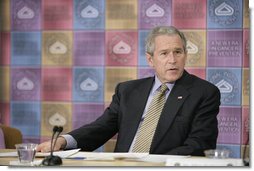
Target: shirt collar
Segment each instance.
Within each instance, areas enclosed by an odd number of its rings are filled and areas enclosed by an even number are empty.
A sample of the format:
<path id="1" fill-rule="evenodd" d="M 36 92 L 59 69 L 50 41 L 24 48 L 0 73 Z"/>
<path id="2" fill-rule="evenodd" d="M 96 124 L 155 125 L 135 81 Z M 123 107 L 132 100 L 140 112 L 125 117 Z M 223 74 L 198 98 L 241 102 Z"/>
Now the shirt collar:
<path id="1" fill-rule="evenodd" d="M 161 82 L 155 74 L 155 80 L 154 85 L 151 92 L 153 94 L 159 89 L 162 84 Z M 169 90 L 167 91 L 171 91 L 175 83 L 166 83 L 167 86 Z"/>

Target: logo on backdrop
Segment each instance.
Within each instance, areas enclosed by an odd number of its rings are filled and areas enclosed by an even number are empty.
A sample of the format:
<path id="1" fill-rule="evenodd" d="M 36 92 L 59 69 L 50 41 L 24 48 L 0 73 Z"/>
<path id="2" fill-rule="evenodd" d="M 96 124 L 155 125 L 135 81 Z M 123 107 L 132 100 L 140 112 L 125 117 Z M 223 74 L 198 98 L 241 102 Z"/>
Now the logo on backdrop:
<path id="1" fill-rule="evenodd" d="M 65 63 L 70 55 L 70 51 L 68 38 L 66 34 L 60 33 L 51 33 L 47 38 L 45 42 L 45 46 L 44 46 L 47 58 L 54 63 L 59 64 Z"/>
<path id="2" fill-rule="evenodd" d="M 39 3 L 36 1 L 26 1 L 23 0 L 19 1 L 15 1 L 15 3 L 13 3 L 13 6 L 12 10 L 14 29 L 18 29 L 20 30 L 22 29 L 27 30 L 39 28 L 40 22 L 39 17 L 40 3 Z"/>
<path id="3" fill-rule="evenodd" d="M 240 14 L 239 4 L 238 0 L 226 0 L 223 2 L 219 0 L 214 0 L 216 1 L 209 1 L 209 14 L 211 18 L 214 22 L 219 24 L 222 25 L 230 25 L 235 22 Z"/>
<path id="4" fill-rule="evenodd" d="M 131 50 L 131 47 L 129 46 L 130 45 L 121 40 L 120 42 L 116 44 L 113 48 L 113 52 L 116 54 L 120 54 L 118 55 L 125 54 L 130 54 Z"/>
<path id="5" fill-rule="evenodd" d="M 194 32 L 185 32 L 184 34 L 186 35 L 187 41 L 187 45 L 186 45 L 188 53 L 188 57 L 186 63 L 187 64 L 191 65 L 195 64 L 200 61 L 204 54 L 204 47 L 203 49 L 204 42 L 202 41 L 202 37 L 198 34 Z"/>
<path id="6" fill-rule="evenodd" d="M 49 117 L 49 121 L 48 119 L 50 125 L 54 126 L 55 125 L 63 126 L 66 125 L 66 121 L 67 122 L 65 117 L 61 114 L 57 112 L 55 113 Z"/>
<path id="7" fill-rule="evenodd" d="M 32 91 L 34 89 L 34 85 L 33 81 L 26 77 L 23 77 L 22 79 L 17 82 L 17 89 L 23 91 Z"/>
<path id="8" fill-rule="evenodd" d="M 34 18 L 35 14 L 33 10 L 30 8 L 26 6 L 24 6 L 24 7 L 20 9 L 17 13 L 17 17 L 20 19 L 30 19 Z"/>
<path id="9" fill-rule="evenodd" d="M 165 7 L 169 7 L 169 6 L 168 2 L 164 1 L 144 1 L 142 5 L 141 13 L 142 21 L 143 22 L 152 26 L 155 26 L 164 24 L 168 23 L 168 17 L 170 14 L 169 15 L 169 10 L 165 10 Z"/>
<path id="10" fill-rule="evenodd" d="M 235 74 L 228 70 L 217 70 L 210 76 L 209 81 L 210 81 L 216 85 L 219 89 L 221 93 L 221 102 L 224 104 L 230 104 L 236 100 L 238 93 L 240 90 L 240 84 Z"/>
<path id="11" fill-rule="evenodd" d="M 81 12 L 81 17 L 86 18 L 97 18 L 99 15 L 99 11 L 95 8 L 89 5 L 88 6 L 84 8 Z"/>
<path id="12" fill-rule="evenodd" d="M 119 34 L 115 36 L 111 39 L 111 40 L 109 44 L 109 52 L 110 58 L 114 61 L 118 63 L 124 64 L 125 63 L 129 63 L 129 61 L 133 59 L 134 55 L 133 53 L 135 47 L 133 46 L 134 44 L 131 38 L 131 37 L 128 36 L 124 34 Z"/>
<path id="13" fill-rule="evenodd" d="M 92 28 L 98 25 L 98 24 L 102 23 L 103 18 L 100 16 L 102 16 L 101 12 L 102 6 L 101 4 L 96 2 L 97 1 L 80 1 L 80 2 L 76 4 L 75 9 L 76 7 L 75 14 L 77 19 L 79 23 L 86 26 L 87 27 Z"/>
<path id="14" fill-rule="evenodd" d="M 75 81 L 75 86 L 77 93 L 78 91 L 79 96 L 81 96 L 86 99 L 93 100 L 99 99 L 97 98 L 100 97 L 100 94 L 102 90 L 102 89 L 99 85 L 100 81 L 101 82 L 97 72 L 93 70 L 83 70 L 83 72 L 79 73 Z"/>
<path id="15" fill-rule="evenodd" d="M 52 127 L 56 125 L 61 126 L 65 126 L 67 125 L 68 115 L 68 111 L 64 105 L 60 104 L 48 104 L 45 108 L 46 127 L 51 130 Z"/>
<path id="16" fill-rule="evenodd" d="M 39 87 L 39 80 L 38 76 L 35 72 L 27 70 L 20 70 L 14 74 L 13 79 L 14 84 L 13 85 L 13 91 L 12 93 L 13 99 L 19 100 L 24 99 L 28 100 L 39 99 L 38 91 Z"/>

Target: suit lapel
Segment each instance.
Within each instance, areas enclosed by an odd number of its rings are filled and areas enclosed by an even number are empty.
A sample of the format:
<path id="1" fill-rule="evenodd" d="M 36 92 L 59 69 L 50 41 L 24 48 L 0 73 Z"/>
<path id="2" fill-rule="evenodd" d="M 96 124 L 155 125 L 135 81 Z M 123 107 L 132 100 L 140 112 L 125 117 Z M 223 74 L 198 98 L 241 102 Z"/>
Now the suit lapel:
<path id="1" fill-rule="evenodd" d="M 189 93 L 186 86 L 184 86 L 185 84 L 188 86 L 187 82 L 183 83 L 176 83 L 171 92 L 166 102 L 160 118 L 159 121 L 154 137 L 151 147 L 151 151 L 152 150 L 156 147 L 163 137 L 166 132 L 167 132 L 173 121 L 176 116 L 177 113 L 189 95 Z"/>
<path id="2" fill-rule="evenodd" d="M 133 91 L 132 94 L 134 97 L 127 105 L 128 113 L 127 111 L 128 116 L 125 121 L 124 124 L 125 127 L 123 131 L 124 131 L 123 135 L 125 135 L 124 139 L 125 149 L 128 150 L 132 142 L 138 128 L 144 110 L 147 102 L 148 97 L 154 81 L 154 78 L 150 78 L 138 87 L 135 87 L 134 93 Z"/>

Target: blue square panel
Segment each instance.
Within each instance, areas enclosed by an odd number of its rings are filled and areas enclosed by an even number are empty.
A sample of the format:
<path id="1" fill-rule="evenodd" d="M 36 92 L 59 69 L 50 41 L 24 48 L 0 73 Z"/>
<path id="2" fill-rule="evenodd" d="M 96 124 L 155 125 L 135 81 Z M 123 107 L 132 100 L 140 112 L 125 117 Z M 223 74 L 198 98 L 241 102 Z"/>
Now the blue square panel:
<path id="1" fill-rule="evenodd" d="M 139 48 L 138 47 L 139 51 L 138 60 L 138 65 L 141 66 L 149 66 L 146 59 L 146 55 L 144 54 L 146 54 L 145 45 L 145 40 L 147 36 L 149 31 L 139 31 L 139 36 L 138 40 L 139 38 L 138 42 L 139 40 L 138 44 Z"/>
<path id="2" fill-rule="evenodd" d="M 11 124 L 12 126 L 21 130 L 23 136 L 39 136 L 40 134 L 40 110 L 40 105 L 39 103 L 17 102 L 12 102 L 11 105 Z"/>
<path id="3" fill-rule="evenodd" d="M 229 157 L 232 158 L 241 158 L 241 150 L 240 145 L 236 145 L 224 144 L 217 144 L 217 148 L 220 149 L 225 149 L 230 151 Z"/>
<path id="4" fill-rule="evenodd" d="M 240 106 L 241 104 L 241 90 L 242 86 L 241 75 L 241 69 L 239 68 L 222 68 L 224 69 L 216 68 L 208 68 L 207 71 L 207 80 L 215 85 L 219 88 L 221 95 L 221 104 L 227 106 L 232 106 L 230 105 L 236 106 Z"/>
<path id="5" fill-rule="evenodd" d="M 105 23 L 104 15 L 105 17 L 104 10 L 104 0 L 92 0 L 94 1 L 88 0 L 74 0 L 74 28 L 77 29 L 104 29 L 104 21 Z"/>
<path id="6" fill-rule="evenodd" d="M 97 68 L 93 68 L 89 67 L 91 68 L 75 68 L 74 70 L 74 74 L 73 79 L 74 77 L 73 83 L 74 81 L 73 90 L 73 99 L 74 101 L 85 102 L 103 102 L 104 92 L 104 88 L 103 83 L 104 85 L 104 79 L 103 68 L 95 67 Z"/>
<path id="7" fill-rule="evenodd" d="M 12 36 L 11 43 L 11 64 L 14 65 L 40 65 L 41 61 L 41 36 L 40 32 L 14 32 L 10 35 Z"/>
<path id="8" fill-rule="evenodd" d="M 243 17 L 242 0 L 208 0 L 207 9 L 207 14 L 208 12 L 207 18 L 208 16 L 207 21 L 208 28 L 242 28 Z"/>

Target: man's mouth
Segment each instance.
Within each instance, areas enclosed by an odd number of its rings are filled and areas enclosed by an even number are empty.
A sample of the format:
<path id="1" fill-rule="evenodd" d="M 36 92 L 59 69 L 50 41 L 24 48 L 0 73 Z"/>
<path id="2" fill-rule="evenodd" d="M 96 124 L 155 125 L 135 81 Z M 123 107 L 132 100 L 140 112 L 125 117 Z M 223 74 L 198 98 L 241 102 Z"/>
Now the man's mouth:
<path id="1" fill-rule="evenodd" d="M 167 70 L 173 71 L 177 70 L 177 68 L 170 68 Z"/>

